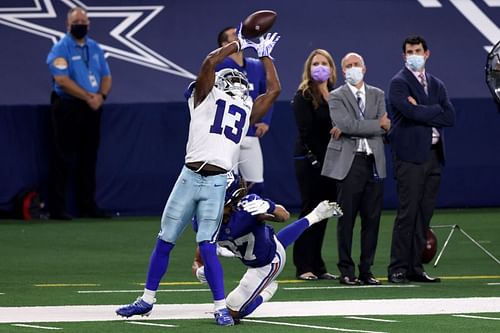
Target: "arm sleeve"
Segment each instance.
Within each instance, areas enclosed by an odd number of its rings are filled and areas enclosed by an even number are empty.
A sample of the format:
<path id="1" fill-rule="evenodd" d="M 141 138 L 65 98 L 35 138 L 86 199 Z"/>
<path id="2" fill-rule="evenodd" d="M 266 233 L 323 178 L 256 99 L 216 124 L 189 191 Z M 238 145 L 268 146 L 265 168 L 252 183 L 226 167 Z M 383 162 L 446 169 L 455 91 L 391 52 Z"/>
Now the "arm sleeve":
<path id="1" fill-rule="evenodd" d="M 69 76 L 69 63 L 67 54 L 61 46 L 61 44 L 56 44 L 52 49 L 48 55 L 47 59 L 47 63 L 52 76 Z"/>
<path id="2" fill-rule="evenodd" d="M 396 78 L 391 81 L 389 92 L 389 99 L 391 104 L 406 118 L 428 125 L 430 125 L 431 120 L 444 111 L 440 104 L 426 105 L 414 105 L 408 101 L 408 96 L 412 96 L 408 83 L 402 79 Z"/>
<path id="3" fill-rule="evenodd" d="M 340 92 L 335 92 L 330 95 L 329 102 L 331 117 L 338 128 L 345 134 L 354 136 L 367 137 L 384 133 L 383 129 L 380 126 L 378 119 L 370 119 L 364 120 L 356 118 L 353 114 L 348 105 L 348 102 Z M 380 108 L 380 101 L 377 101 L 377 107 Z M 378 108 L 377 115 L 380 111 Z M 377 95 L 377 99 L 381 98 Z"/>
<path id="4" fill-rule="evenodd" d="M 298 91 L 293 99 L 292 104 L 299 136 L 302 143 L 308 146 L 312 146 L 311 137 L 313 117 L 312 103 L 303 96 L 301 91 Z"/>
<path id="5" fill-rule="evenodd" d="M 101 71 L 100 73 L 102 77 L 111 75 L 111 72 L 107 61 L 104 54 L 104 51 L 97 45 L 99 52 L 99 61 L 101 65 L 100 67 Z"/>

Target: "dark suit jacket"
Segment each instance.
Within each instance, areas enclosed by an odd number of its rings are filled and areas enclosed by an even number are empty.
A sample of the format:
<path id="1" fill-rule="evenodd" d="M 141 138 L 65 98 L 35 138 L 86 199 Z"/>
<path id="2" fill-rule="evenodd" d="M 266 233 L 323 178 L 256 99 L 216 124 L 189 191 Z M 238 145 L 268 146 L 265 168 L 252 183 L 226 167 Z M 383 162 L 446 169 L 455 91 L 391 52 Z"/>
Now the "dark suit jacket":
<path id="1" fill-rule="evenodd" d="M 430 159 L 432 139 L 432 126 L 440 132 L 440 155 L 441 163 L 444 164 L 445 158 L 443 127 L 453 126 L 455 122 L 455 110 L 449 99 L 443 82 L 426 71 L 428 95 L 426 95 L 423 87 L 410 70 L 405 67 L 394 76 L 390 82 L 388 101 L 388 112 L 391 119 L 391 129 L 388 134 L 392 149 L 398 159 L 409 162 L 422 163 Z M 412 96 L 417 102 L 416 106 L 407 101 L 408 96 Z"/>

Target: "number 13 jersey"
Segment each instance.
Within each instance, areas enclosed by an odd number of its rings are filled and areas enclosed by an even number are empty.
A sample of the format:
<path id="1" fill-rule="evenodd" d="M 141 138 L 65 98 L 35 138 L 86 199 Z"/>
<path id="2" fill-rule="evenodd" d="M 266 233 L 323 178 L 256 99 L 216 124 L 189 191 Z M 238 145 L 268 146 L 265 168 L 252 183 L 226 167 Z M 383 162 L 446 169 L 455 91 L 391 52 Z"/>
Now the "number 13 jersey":
<path id="1" fill-rule="evenodd" d="M 231 96 L 214 86 L 214 87 L 204 100 L 195 108 L 193 93 L 194 83 L 189 88 L 190 92 L 188 102 L 191 120 L 189 130 L 189 136 L 187 144 L 185 161 L 186 163 L 193 162 L 205 161 L 209 164 L 215 165 L 229 171 L 237 162 L 241 141 L 246 135 L 249 127 L 251 110 L 253 105 L 251 99 L 247 98 L 245 101 L 239 97 L 235 97 Z"/>

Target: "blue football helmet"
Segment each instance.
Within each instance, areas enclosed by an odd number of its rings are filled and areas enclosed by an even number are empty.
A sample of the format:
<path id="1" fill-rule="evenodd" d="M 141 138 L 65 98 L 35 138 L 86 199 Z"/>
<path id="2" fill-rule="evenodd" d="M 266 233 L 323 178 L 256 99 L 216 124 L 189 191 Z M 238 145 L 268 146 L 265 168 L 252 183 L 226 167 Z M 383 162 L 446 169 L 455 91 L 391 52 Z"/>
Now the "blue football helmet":
<path id="1" fill-rule="evenodd" d="M 246 184 L 242 178 L 231 171 L 227 175 L 227 181 L 225 199 L 225 205 L 234 205 L 238 203 L 241 198 L 247 194 L 247 189 Z"/>
<path id="2" fill-rule="evenodd" d="M 215 84 L 214 85 L 218 88 L 222 90 L 231 96 L 239 97 L 245 100 L 249 97 L 249 84 L 248 80 L 245 75 L 241 72 L 235 69 L 231 68 L 225 68 L 216 72 Z"/>

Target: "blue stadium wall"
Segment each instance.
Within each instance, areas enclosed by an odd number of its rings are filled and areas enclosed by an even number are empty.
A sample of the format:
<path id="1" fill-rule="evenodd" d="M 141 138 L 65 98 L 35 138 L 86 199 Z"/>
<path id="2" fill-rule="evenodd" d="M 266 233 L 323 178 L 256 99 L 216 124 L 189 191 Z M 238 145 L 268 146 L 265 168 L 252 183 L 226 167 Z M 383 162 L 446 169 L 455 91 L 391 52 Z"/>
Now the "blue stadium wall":
<path id="1" fill-rule="evenodd" d="M 324 48 L 332 53 L 338 65 L 342 56 L 351 50 L 364 55 L 367 66 L 366 82 L 386 90 L 390 79 L 403 65 L 401 43 L 408 34 L 421 34 L 427 39 L 431 53 L 427 69 L 445 82 L 457 112 L 457 125 L 447 131 L 448 157 L 439 198 L 439 207 L 473 207 L 500 206 L 500 158 L 499 139 L 500 117 L 485 85 L 484 72 L 487 50 L 500 39 L 500 2 L 490 0 L 357 0 L 317 1 L 310 8 L 304 1 L 240 1 L 218 0 L 211 1 L 69 0 L 4 0 L 0 5 L 0 33 L 4 45 L 0 52 L 0 209 L 12 209 L 13 197 L 23 188 L 37 186 L 46 196 L 50 131 L 48 105 L 51 83 L 45 59 L 52 44 L 64 33 L 65 15 L 70 6 L 79 5 L 87 7 L 91 21 L 91 36 L 104 46 L 113 75 L 113 89 L 106 103 L 101 130 L 102 138 L 97 167 L 97 201 L 100 206 L 123 215 L 159 215 L 183 163 L 189 116 L 183 97 L 184 90 L 195 75 L 204 56 L 216 46 L 216 35 L 221 28 L 236 24 L 253 10 L 274 9 L 279 15 L 274 29 L 283 36 L 274 53 L 283 89 L 275 108 L 271 130 L 262 141 L 265 159 L 266 194 L 295 210 L 300 204 L 292 158 L 296 129 L 290 102 L 299 82 L 305 58 L 314 48 Z M 385 208 L 395 208 L 397 204 L 391 163 L 388 164 L 389 176 L 385 183 Z M 389 146 L 386 158 L 391 161 Z"/>

